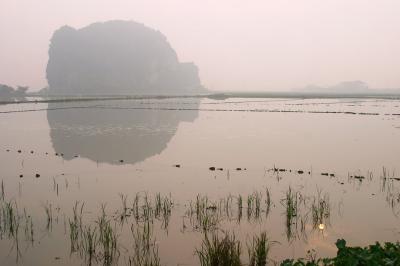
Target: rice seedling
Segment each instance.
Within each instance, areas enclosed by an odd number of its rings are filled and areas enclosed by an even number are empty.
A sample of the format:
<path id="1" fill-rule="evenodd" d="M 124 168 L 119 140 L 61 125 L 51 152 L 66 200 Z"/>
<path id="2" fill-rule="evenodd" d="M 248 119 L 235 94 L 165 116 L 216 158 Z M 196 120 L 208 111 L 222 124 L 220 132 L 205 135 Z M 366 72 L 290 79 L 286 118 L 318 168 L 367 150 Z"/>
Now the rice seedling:
<path id="1" fill-rule="evenodd" d="M 298 224 L 297 223 L 298 207 L 298 192 L 293 192 L 290 186 L 288 190 L 286 193 L 286 197 L 283 201 L 285 207 L 286 225 L 286 233 L 288 240 L 292 238 L 293 234 L 292 228 L 294 223 Z"/>
<path id="2" fill-rule="evenodd" d="M 80 202 L 76 201 L 74 206 L 73 207 L 73 215 L 72 219 L 69 219 L 69 232 L 71 248 L 71 253 L 72 253 L 78 250 L 80 246 L 79 239 L 79 237 L 82 231 L 82 219 L 83 213 L 84 203 L 81 204 L 79 209 L 79 203 Z"/>
<path id="3" fill-rule="evenodd" d="M 119 194 L 121 201 L 122 205 L 122 209 L 120 215 L 120 221 L 122 224 L 129 215 L 128 212 L 127 198 L 127 195 L 121 194 Z"/>
<path id="4" fill-rule="evenodd" d="M 249 221 L 252 215 L 253 207 L 253 200 L 254 200 L 252 196 L 253 195 L 248 195 L 247 200 L 247 218 Z"/>
<path id="5" fill-rule="evenodd" d="M 240 222 L 242 217 L 243 201 L 242 197 L 240 194 L 237 199 L 238 213 L 237 220 L 239 224 Z"/>
<path id="6" fill-rule="evenodd" d="M 266 188 L 266 201 L 265 199 L 266 207 L 266 215 L 267 217 L 270 211 L 271 203 L 271 197 L 270 192 L 268 188 Z"/>
<path id="7" fill-rule="evenodd" d="M 157 193 L 155 197 L 155 216 L 158 217 L 159 217 L 160 213 L 161 213 L 161 209 L 162 203 L 161 194 L 159 193 Z"/>
<path id="8" fill-rule="evenodd" d="M 330 209 L 329 198 L 328 194 L 325 194 L 322 198 L 321 195 L 321 191 L 318 191 L 318 195 L 313 201 L 311 207 L 312 217 L 314 230 L 318 227 L 323 227 L 325 228 L 326 223 L 330 216 Z"/>
<path id="9" fill-rule="evenodd" d="M 98 239 L 97 232 L 96 228 L 92 229 L 89 225 L 83 229 L 82 233 L 81 250 L 81 256 L 83 255 L 88 265 L 92 265 L 92 260 L 95 259 L 96 255 L 96 250 L 98 243 Z"/>
<path id="10" fill-rule="evenodd" d="M 73 220 L 69 220 L 69 228 L 70 244 L 70 248 L 71 254 L 79 249 L 79 241 L 78 243 L 79 237 L 79 232 L 80 232 L 79 228 L 80 228 L 78 223 L 77 223 Z"/>
<path id="11" fill-rule="evenodd" d="M 255 216 L 257 219 L 260 215 L 261 207 L 261 194 L 258 192 L 254 192 L 253 194 L 255 206 L 254 205 L 255 209 Z"/>
<path id="12" fill-rule="evenodd" d="M 1 197 L 2 201 L 4 201 L 5 195 L 4 182 L 2 179 L 1 186 Z"/>
<path id="13" fill-rule="evenodd" d="M 261 206 L 262 196 L 260 192 L 256 191 L 251 194 L 247 196 L 247 218 L 249 221 L 252 217 L 253 218 L 257 221 L 260 217 L 260 213 L 262 212 Z"/>
<path id="14" fill-rule="evenodd" d="M 168 228 L 169 222 L 171 216 L 173 204 L 171 197 L 171 195 L 168 199 L 168 197 L 164 197 L 162 200 L 162 208 L 161 206 L 162 214 L 162 226 L 165 230 Z"/>
<path id="15" fill-rule="evenodd" d="M 201 266 L 238 266 L 242 265 L 240 258 L 241 254 L 241 246 L 240 241 L 236 240 L 234 233 L 231 235 L 227 234 L 222 238 L 219 237 L 218 234 L 212 234 L 211 241 L 207 233 L 205 233 L 200 249 L 196 249 L 195 253 L 197 254 L 199 261 Z"/>
<path id="16" fill-rule="evenodd" d="M 249 266 L 263 266 L 267 265 L 268 254 L 270 249 L 270 242 L 268 238 L 267 237 L 266 232 L 262 232 L 260 236 L 254 236 L 251 242 L 247 244 L 248 250 L 249 262 Z"/>
<path id="17" fill-rule="evenodd" d="M 52 228 L 53 219 L 53 215 L 52 204 L 47 202 L 45 202 L 47 203 L 43 206 L 46 214 L 46 222 L 47 220 L 46 227 L 47 231 L 50 231 Z"/>
<path id="18" fill-rule="evenodd" d="M 220 211 L 220 215 L 223 216 L 225 215 L 227 219 L 231 219 L 230 218 L 232 215 L 232 210 L 231 206 L 232 206 L 233 199 L 232 195 L 228 195 L 227 197 L 220 200 L 220 204 L 219 209 Z"/>
<path id="19" fill-rule="evenodd" d="M 6 234 L 8 238 L 17 238 L 20 221 L 20 216 L 18 212 L 17 204 L 12 201 L 8 201 L 10 202 L 4 202 L 1 206 L 1 211 L 0 220 L 1 224 L 0 227 L 1 231 L 1 235 Z"/>
<path id="20" fill-rule="evenodd" d="M 209 201 L 208 197 L 206 196 L 197 195 L 194 208 L 191 201 L 189 209 L 187 212 L 189 216 L 191 224 L 194 230 L 199 230 L 205 232 L 216 229 L 220 221 L 220 219 L 217 205 L 213 202 Z"/>
<path id="21" fill-rule="evenodd" d="M 34 240 L 34 236 L 33 221 L 32 217 L 28 215 L 25 208 L 24 209 L 25 226 L 24 230 L 25 234 L 25 237 L 26 241 L 30 241 L 33 246 Z"/>
<path id="22" fill-rule="evenodd" d="M 102 226 L 103 227 L 99 227 L 99 238 L 101 250 L 102 250 L 101 257 L 104 265 L 110 265 L 118 258 L 119 254 L 118 245 L 117 246 L 118 237 L 115 231 L 112 227 L 110 221 L 106 221 Z"/>
<path id="23" fill-rule="evenodd" d="M 155 239 L 153 238 L 152 227 L 149 220 L 142 225 L 135 228 L 132 224 L 131 229 L 133 240 L 133 252 L 132 256 L 129 256 L 128 264 L 135 266 L 160 266 L 160 259 L 158 251 L 158 246 Z"/>
<path id="24" fill-rule="evenodd" d="M 139 195 L 138 192 L 135 196 L 133 203 L 132 208 L 133 215 L 136 221 L 137 223 L 139 219 L 139 203 L 140 197 L 139 199 Z"/>

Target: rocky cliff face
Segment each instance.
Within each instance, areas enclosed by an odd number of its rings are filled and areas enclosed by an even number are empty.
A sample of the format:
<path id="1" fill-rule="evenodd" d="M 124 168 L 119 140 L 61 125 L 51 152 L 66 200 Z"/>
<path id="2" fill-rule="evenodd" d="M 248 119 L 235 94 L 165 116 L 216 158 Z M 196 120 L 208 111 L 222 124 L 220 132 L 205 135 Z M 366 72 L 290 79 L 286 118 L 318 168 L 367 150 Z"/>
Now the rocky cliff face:
<path id="1" fill-rule="evenodd" d="M 67 94 L 100 95 L 143 94 L 147 95 L 156 94 L 194 94 L 206 91 L 201 85 L 197 67 L 192 63 L 180 63 L 175 52 L 169 44 L 163 34 L 138 23 L 127 21 L 111 21 L 109 22 L 92 24 L 84 28 L 77 30 L 68 26 L 64 26 L 55 32 L 51 40 L 47 70 L 47 78 L 51 94 Z"/>

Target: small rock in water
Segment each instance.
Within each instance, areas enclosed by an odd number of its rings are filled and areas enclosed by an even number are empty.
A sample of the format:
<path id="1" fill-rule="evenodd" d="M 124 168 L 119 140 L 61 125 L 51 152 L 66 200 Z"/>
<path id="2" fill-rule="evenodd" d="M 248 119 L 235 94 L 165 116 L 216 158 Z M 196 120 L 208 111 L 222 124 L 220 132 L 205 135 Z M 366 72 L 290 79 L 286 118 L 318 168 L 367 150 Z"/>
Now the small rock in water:
<path id="1" fill-rule="evenodd" d="M 35 177 L 38 178 L 40 177 L 40 174 L 36 174 Z"/>
<path id="2" fill-rule="evenodd" d="M 123 160 L 119 160 L 120 163 L 123 163 L 125 161 Z"/>
<path id="3" fill-rule="evenodd" d="M 80 156 L 76 155 L 75 154 L 74 158 L 78 158 Z"/>
<path id="4" fill-rule="evenodd" d="M 222 171 L 223 171 L 223 168 L 217 168 L 217 170 Z"/>
<path id="5" fill-rule="evenodd" d="M 327 173 L 321 173 L 321 175 L 326 176 L 330 175 Z"/>
<path id="6" fill-rule="evenodd" d="M 10 150 L 8 149 L 5 151 L 10 152 Z"/>
<path id="7" fill-rule="evenodd" d="M 299 174 L 303 174 L 305 172 L 302 170 L 298 170 L 297 173 Z"/>
<path id="8" fill-rule="evenodd" d="M 55 153 L 55 156 L 58 156 L 58 153 Z"/>
<path id="9" fill-rule="evenodd" d="M 21 153 L 23 151 L 19 150 L 18 149 L 18 153 Z"/>
<path id="10" fill-rule="evenodd" d="M 216 168 L 214 167 L 209 167 L 209 170 L 214 171 L 215 171 Z"/>
<path id="11" fill-rule="evenodd" d="M 60 260 L 62 258 L 58 257 L 53 258 L 56 260 Z"/>
<path id="12" fill-rule="evenodd" d="M 21 178 L 24 176 L 21 174 L 18 176 Z"/>
<path id="13" fill-rule="evenodd" d="M 286 169 L 279 169 L 280 172 L 286 172 Z"/>
<path id="14" fill-rule="evenodd" d="M 241 168 L 236 168 L 237 171 L 241 171 L 243 169 Z"/>
<path id="15" fill-rule="evenodd" d="M 44 153 L 47 155 L 48 155 L 48 152 Z"/>
<path id="16" fill-rule="evenodd" d="M 35 153 L 33 152 L 35 151 L 30 151 L 31 154 Z"/>
<path id="17" fill-rule="evenodd" d="M 64 154 L 62 153 L 59 155 L 64 156 Z"/>
<path id="18" fill-rule="evenodd" d="M 330 174 L 331 177 L 335 177 L 335 174 Z"/>
<path id="19" fill-rule="evenodd" d="M 311 173 L 311 171 L 308 171 L 309 176 Z"/>
<path id="20" fill-rule="evenodd" d="M 174 167 L 179 168 L 182 166 L 179 164 L 175 164 Z"/>

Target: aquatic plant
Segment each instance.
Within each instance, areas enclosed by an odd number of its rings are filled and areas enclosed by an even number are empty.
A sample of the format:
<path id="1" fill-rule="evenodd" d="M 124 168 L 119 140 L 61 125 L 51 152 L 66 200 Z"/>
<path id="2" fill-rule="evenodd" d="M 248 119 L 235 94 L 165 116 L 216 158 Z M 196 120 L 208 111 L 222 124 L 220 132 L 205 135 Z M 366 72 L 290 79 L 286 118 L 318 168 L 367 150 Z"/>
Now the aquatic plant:
<path id="1" fill-rule="evenodd" d="M 241 252 L 241 246 L 240 241 L 236 240 L 234 233 L 233 235 L 225 234 L 225 236 L 221 238 L 216 234 L 212 234 L 211 241 L 207 233 L 205 233 L 203 241 L 200 249 L 196 249 L 196 253 L 198 257 L 201 266 L 238 266 L 242 265 L 240 258 Z"/>
<path id="2" fill-rule="evenodd" d="M 134 266 L 160 266 L 160 260 L 158 252 L 158 246 L 155 239 L 153 237 L 152 229 L 151 225 L 149 221 L 148 221 L 142 225 L 144 226 L 139 226 L 135 228 L 132 224 L 131 229 L 133 240 L 133 255 L 128 258 L 128 264 Z"/>
<path id="3" fill-rule="evenodd" d="M 290 186 L 288 190 L 286 193 L 286 197 L 283 201 L 285 207 L 286 227 L 286 231 L 287 237 L 289 240 L 292 236 L 292 227 L 294 223 L 296 220 L 298 212 L 298 192 L 293 192 L 293 191 Z"/>
<path id="4" fill-rule="evenodd" d="M 327 266 L 340 265 L 399 265 L 400 259 L 400 243 L 394 243 L 386 242 L 383 246 L 378 242 L 367 247 L 350 247 L 346 246 L 346 241 L 343 239 L 338 239 L 336 243 L 337 250 L 337 256 L 333 258 L 321 258 L 317 259 L 313 252 L 309 250 L 307 258 L 294 260 L 295 259 L 287 259 L 282 262 L 280 266 L 295 266 L 299 265 L 316 266 L 323 265 Z"/>
<path id="5" fill-rule="evenodd" d="M 322 197 L 321 196 L 321 191 L 318 191 L 318 195 L 313 201 L 311 207 L 312 216 L 313 224 L 314 229 L 318 227 L 319 229 L 323 230 L 329 219 L 330 215 L 330 209 L 329 196 L 330 195 L 326 194 Z"/>
<path id="6" fill-rule="evenodd" d="M 93 230 L 91 226 L 85 226 L 82 232 L 82 236 L 81 253 L 86 260 L 88 265 L 91 265 L 96 253 L 96 248 L 98 244 L 98 240 L 97 231 L 95 227 Z"/>
<path id="7" fill-rule="evenodd" d="M 48 202 L 46 202 L 44 206 L 43 205 L 46 215 L 46 227 L 47 231 L 48 231 L 52 229 L 53 219 L 53 215 L 52 204 Z"/>
<path id="8" fill-rule="evenodd" d="M 249 266 L 263 266 L 267 265 L 268 254 L 270 249 L 270 242 L 267 237 L 266 232 L 262 232 L 259 236 L 254 236 L 250 244 L 247 244 L 249 260 Z"/>

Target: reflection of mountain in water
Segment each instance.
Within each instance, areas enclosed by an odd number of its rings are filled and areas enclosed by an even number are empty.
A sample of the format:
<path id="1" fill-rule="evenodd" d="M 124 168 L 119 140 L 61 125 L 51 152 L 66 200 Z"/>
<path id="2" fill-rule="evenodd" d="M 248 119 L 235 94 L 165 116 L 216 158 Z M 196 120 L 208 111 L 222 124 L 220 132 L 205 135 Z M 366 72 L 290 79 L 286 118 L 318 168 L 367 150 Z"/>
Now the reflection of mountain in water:
<path id="1" fill-rule="evenodd" d="M 57 103 L 49 104 L 49 109 L 61 109 L 59 110 L 49 110 L 47 113 L 48 120 L 50 127 L 50 134 L 54 149 L 58 153 L 62 153 L 65 159 L 70 160 L 77 155 L 94 161 L 112 163 L 110 164 L 120 163 L 120 160 L 127 164 L 133 164 L 144 160 L 147 158 L 160 153 L 165 149 L 168 143 L 174 135 L 180 122 L 183 121 L 192 121 L 197 118 L 198 111 L 174 111 L 151 109 L 153 110 L 139 109 L 130 109 L 134 103 L 128 101 L 126 102 L 118 102 L 118 109 L 109 108 L 112 106 L 102 106 L 102 108 L 85 108 L 84 104 L 80 103 Z M 198 102 L 196 99 L 191 106 L 194 109 L 198 108 Z"/>

